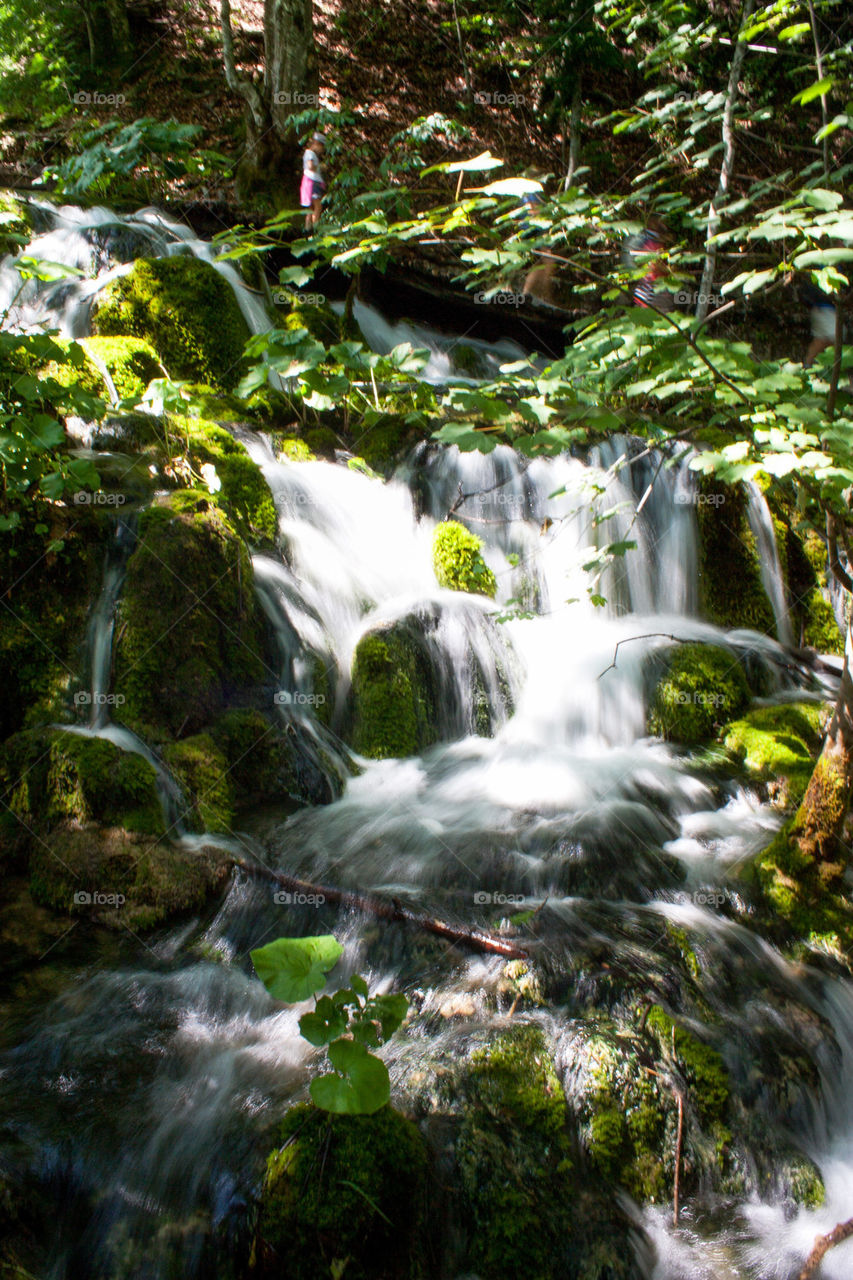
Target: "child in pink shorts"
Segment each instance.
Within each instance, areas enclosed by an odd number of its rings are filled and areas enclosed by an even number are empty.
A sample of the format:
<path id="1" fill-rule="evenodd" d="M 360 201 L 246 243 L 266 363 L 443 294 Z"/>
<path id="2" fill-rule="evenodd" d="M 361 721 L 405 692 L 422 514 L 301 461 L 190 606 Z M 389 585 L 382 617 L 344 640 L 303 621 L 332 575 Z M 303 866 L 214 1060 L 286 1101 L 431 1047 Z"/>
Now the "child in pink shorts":
<path id="1" fill-rule="evenodd" d="M 320 133 L 314 133 L 303 155 L 303 174 L 300 191 L 300 205 L 306 209 L 305 230 L 310 231 L 319 220 L 321 214 L 322 200 L 326 185 L 322 162 L 325 152 L 325 136 Z"/>

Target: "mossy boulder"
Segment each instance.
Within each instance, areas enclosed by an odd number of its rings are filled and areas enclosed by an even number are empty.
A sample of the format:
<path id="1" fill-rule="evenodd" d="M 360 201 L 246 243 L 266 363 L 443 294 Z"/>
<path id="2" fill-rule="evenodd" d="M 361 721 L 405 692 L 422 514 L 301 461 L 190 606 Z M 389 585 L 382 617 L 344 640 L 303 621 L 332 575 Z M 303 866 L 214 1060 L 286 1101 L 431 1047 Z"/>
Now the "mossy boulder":
<path id="1" fill-rule="evenodd" d="M 785 806 L 797 804 L 801 801 L 813 769 L 820 742 L 826 709 L 818 703 L 801 702 L 754 708 L 741 718 L 726 725 L 720 736 L 724 747 L 739 759 L 749 778 L 759 781 L 782 785 L 781 802 Z"/>
<path id="2" fill-rule="evenodd" d="M 65 825 L 52 831 L 30 856 L 30 891 L 37 902 L 109 927 L 139 930 L 150 928 L 175 915 L 202 909 L 208 899 L 224 888 L 230 869 L 223 851 L 211 848 L 190 851 L 166 841 L 99 824 Z"/>
<path id="3" fill-rule="evenodd" d="M 275 542 L 278 524 L 274 500 L 263 473 L 247 452 L 244 446 L 226 428 L 205 420 L 169 418 L 168 426 L 173 438 L 186 446 L 195 469 L 203 475 L 210 474 L 200 468 L 213 466 L 220 486 L 209 497 L 221 507 L 240 536 L 253 544 L 270 546 Z"/>
<path id="4" fill-rule="evenodd" d="M 287 309 L 283 319 L 283 327 L 289 331 L 305 330 L 313 337 L 328 347 L 341 341 L 341 321 L 330 305 L 318 295 L 314 295 L 314 301 L 301 300 L 298 294 L 279 293 L 287 301 Z"/>
<path id="5" fill-rule="evenodd" d="M 144 731 L 149 728 L 155 737 L 192 735 L 205 727 L 228 706 L 251 705 L 259 686 L 270 679 L 271 668 L 265 662 L 265 636 L 260 609 L 255 601 L 251 563 L 245 547 L 224 514 L 186 490 L 147 510 L 140 519 L 138 544 L 128 562 L 123 594 L 119 602 L 114 687 L 123 698 L 122 720 Z"/>
<path id="6" fill-rule="evenodd" d="M 482 541 L 457 521 L 445 521 L 436 526 L 433 541 L 433 566 L 440 587 L 481 594 L 493 599 L 496 593 L 496 579 L 482 556 Z"/>
<path id="7" fill-rule="evenodd" d="M 376 629 L 363 636 L 356 647 L 352 670 L 353 725 L 352 744 L 356 751 L 370 758 L 405 757 L 416 753 L 437 740 L 434 680 L 430 662 L 415 630 L 401 622 Z"/>
<path id="8" fill-rule="evenodd" d="M 801 537 L 789 529 L 786 540 L 789 588 L 792 599 L 792 618 L 798 634 L 795 638 L 804 646 L 812 647 L 820 653 L 844 654 L 844 638 L 827 595 L 827 550 L 823 539 L 811 529 Z"/>
<path id="9" fill-rule="evenodd" d="M 544 1280 L 576 1273 L 569 1265 L 576 1252 L 572 1219 L 576 1195 L 565 1097 L 542 1031 L 533 1025 L 516 1025 L 473 1053 L 461 1083 L 464 1099 L 463 1119 L 455 1148 L 464 1200 L 463 1217 L 468 1229 L 467 1266 L 486 1280 L 501 1280 L 510 1275 L 523 1274 L 533 1280 Z"/>
<path id="10" fill-rule="evenodd" d="M 124 336 L 96 336 L 77 340 L 88 358 L 82 368 L 69 364 L 52 363 L 46 367 L 45 373 L 64 385 L 74 384 L 105 400 L 109 399 L 108 388 L 100 366 L 105 367 L 120 399 L 140 400 L 149 383 L 163 374 L 156 352 L 150 343 L 138 337 Z M 65 340 L 59 339 L 61 345 L 68 345 Z"/>
<path id="11" fill-rule="evenodd" d="M 130 831 L 160 835 L 165 829 L 156 787 L 156 772 L 142 756 L 126 752 L 108 740 L 59 729 L 37 729 L 17 733 L 0 746 L 0 787 L 6 823 L 16 822 L 38 842 L 38 836 L 62 822 L 97 822 L 124 827 Z"/>
<path id="12" fill-rule="evenodd" d="M 698 743 L 712 736 L 717 726 L 738 716 L 748 706 L 750 695 L 746 677 L 738 658 L 729 651 L 719 646 L 691 643 L 679 645 L 670 653 L 666 672 L 657 683 L 648 714 L 648 731 L 670 741 L 683 744 Z"/>
<path id="13" fill-rule="evenodd" d="M 748 628 L 773 637 L 776 633 L 775 616 L 761 582 L 760 564 L 755 538 L 749 526 L 747 493 L 743 486 L 726 486 L 711 476 L 700 479 L 697 512 L 699 538 L 698 557 L 699 608 L 702 617 L 723 628 Z"/>
<path id="14" fill-rule="evenodd" d="M 162 746 L 163 759 L 187 799 L 189 810 L 184 816 L 189 826 L 201 831 L 224 832 L 229 830 L 234 816 L 235 801 L 228 761 L 224 753 L 208 733 L 202 733 Z"/>
<path id="15" fill-rule="evenodd" d="M 18 529 L 3 535 L 0 547 L 0 602 L 0 660 L 5 671 L 14 673 L 14 678 L 0 682 L 0 741 L 24 726 L 48 723 L 63 718 L 81 670 L 89 606 L 101 583 L 105 549 L 112 534 L 111 521 L 104 508 L 77 507 L 73 524 L 54 516 L 46 504 L 27 513 Z M 36 530 L 41 523 L 49 531 L 47 535 Z"/>
<path id="16" fill-rule="evenodd" d="M 322 1280 L 345 1271 L 347 1280 L 371 1280 L 379 1275 L 392 1280 L 412 1280 L 422 1274 L 418 1256 L 427 1166 L 426 1146 L 416 1126 L 388 1105 L 371 1116 L 331 1115 L 306 1104 L 290 1108 L 281 1126 L 280 1145 L 268 1158 L 259 1215 L 254 1274 L 268 1280 Z"/>
<path id="17" fill-rule="evenodd" d="M 316 461 L 316 456 L 305 441 L 299 437 L 283 435 L 275 438 L 275 444 L 277 455 L 280 461 L 297 462 Z"/>
<path id="18" fill-rule="evenodd" d="M 250 334 L 231 287 L 211 265 L 187 254 L 159 259 L 137 258 L 130 272 L 109 284 L 98 300 L 93 315 L 93 329 L 98 335 L 119 336 L 129 335 L 149 341 L 171 377 L 229 389 L 235 386 L 244 372 L 243 347 Z"/>

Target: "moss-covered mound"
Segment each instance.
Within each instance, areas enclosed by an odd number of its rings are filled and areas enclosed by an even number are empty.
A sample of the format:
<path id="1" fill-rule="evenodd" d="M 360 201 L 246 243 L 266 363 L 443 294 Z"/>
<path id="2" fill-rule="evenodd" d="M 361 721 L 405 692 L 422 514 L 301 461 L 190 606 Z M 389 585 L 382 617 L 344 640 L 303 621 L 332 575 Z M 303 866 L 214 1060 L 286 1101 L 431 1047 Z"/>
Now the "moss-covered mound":
<path id="1" fill-rule="evenodd" d="M 211 848 L 189 851 L 165 841 L 98 824 L 57 827 L 30 856 L 30 890 L 35 901 L 115 928 L 147 929 L 172 916 L 201 909 L 208 899 L 223 888 L 230 870 L 223 851 Z"/>
<path id="2" fill-rule="evenodd" d="M 109 741 L 58 729 L 37 729 L 15 734 L 0 746 L 0 794 L 7 823 L 14 819 L 30 832 L 44 833 L 63 821 L 96 822 L 127 827 L 130 831 L 157 834 L 165 830 L 156 788 L 156 771 L 139 755 L 125 752 Z"/>
<path id="3" fill-rule="evenodd" d="M 352 744 L 356 751 L 371 758 L 403 757 L 414 754 L 437 740 L 434 682 L 430 663 L 414 632 L 399 622 L 363 635 L 356 648 L 352 671 L 353 714 Z"/>
<path id="4" fill-rule="evenodd" d="M 140 400 L 150 381 L 164 375 L 156 353 L 150 343 L 139 337 L 123 336 L 96 336 L 78 340 L 88 358 L 82 367 L 52 363 L 44 371 L 63 385 L 76 384 L 96 396 L 108 401 L 108 388 L 100 366 L 106 367 L 120 399 Z M 60 344 L 68 346 L 66 341 L 59 339 Z"/>
<path id="5" fill-rule="evenodd" d="M 441 587 L 480 594 L 493 598 L 496 593 L 496 579 L 481 555 L 482 541 L 456 521 L 445 521 L 436 526 L 433 542 L 433 565 L 437 581 Z"/>
<path id="6" fill-rule="evenodd" d="M 230 287 L 211 265 L 188 255 L 155 259 L 137 258 L 130 273 L 112 282 L 103 292 L 93 314 L 93 327 L 97 334 L 115 336 L 129 335 L 149 341 L 171 377 L 228 389 L 236 385 L 243 372 L 243 347 L 250 333 Z"/>
<path id="7" fill-rule="evenodd" d="M 74 522 L 59 522 L 47 505 L 27 514 L 18 529 L 0 538 L 0 666 L 15 677 L 0 681 L 0 741 L 24 726 L 50 722 L 60 718 L 76 684 L 76 672 L 80 670 L 88 610 L 102 579 L 104 551 L 112 532 L 106 508 L 86 506 L 76 508 Z M 35 530 L 42 521 L 57 545 L 47 551 L 45 534 Z"/>
<path id="8" fill-rule="evenodd" d="M 786 540 L 789 588 L 792 599 L 791 613 L 795 628 L 795 638 L 800 644 L 814 648 L 820 653 L 844 654 L 844 638 L 838 626 L 832 606 L 825 594 L 827 587 L 827 546 L 815 531 L 809 531 L 801 538 L 789 529 Z"/>
<path id="9" fill-rule="evenodd" d="M 691 643 L 680 645 L 672 651 L 666 672 L 659 681 L 653 696 L 648 716 L 648 731 L 671 741 L 684 744 L 698 743 L 712 736 L 717 726 L 738 716 L 748 705 L 750 694 L 745 674 L 737 658 L 729 651 L 718 646 Z"/>
<path id="10" fill-rule="evenodd" d="M 499 1280 L 521 1273 L 533 1280 L 546 1280 L 575 1273 L 569 1264 L 576 1252 L 571 1221 L 575 1195 L 565 1099 L 541 1030 L 531 1025 L 520 1025 L 504 1033 L 473 1054 L 464 1080 L 465 1106 L 456 1151 L 465 1203 L 464 1217 L 469 1231 L 467 1266 L 486 1280 Z"/>
<path id="11" fill-rule="evenodd" d="M 388 1106 L 371 1116 L 330 1115 L 305 1104 L 290 1108 L 281 1127 L 280 1147 L 269 1156 L 259 1216 L 254 1274 L 276 1280 L 327 1280 L 330 1275 L 345 1274 L 348 1280 L 373 1280 L 378 1276 L 399 1280 L 420 1275 L 415 1251 L 420 1233 L 427 1159 L 423 1140 L 415 1125 Z"/>
<path id="12" fill-rule="evenodd" d="M 221 512 L 187 491 L 172 495 L 166 504 L 146 510 L 140 521 L 138 544 L 128 563 L 117 628 L 114 689 L 125 698 L 121 718 L 135 727 L 152 729 L 154 736 L 193 734 L 210 723 L 226 706 L 250 702 L 258 686 L 271 677 L 266 662 L 261 614 L 254 597 L 251 561 L 234 529 Z"/>
<path id="13" fill-rule="evenodd" d="M 743 717 L 728 724 L 721 733 L 722 744 L 740 760 L 748 776 L 757 781 L 783 783 L 782 802 L 786 805 L 798 804 L 801 800 L 810 777 L 819 746 L 825 712 L 821 705 L 807 702 L 753 708 Z"/>
<path id="14" fill-rule="evenodd" d="M 773 610 L 761 583 L 760 566 L 755 539 L 749 525 L 747 514 L 748 503 L 746 491 L 742 486 L 727 486 L 712 478 L 703 478 L 699 484 L 700 501 L 697 506 L 699 534 L 699 557 L 698 572 L 700 613 L 709 621 L 723 628 L 748 628 L 774 637 L 776 632 Z"/>
<path id="15" fill-rule="evenodd" d="M 388 476 L 424 436 L 424 431 L 416 424 L 406 419 L 403 414 L 385 414 L 373 421 L 361 431 L 354 431 L 354 446 L 367 464 L 377 473 Z"/>
<path id="16" fill-rule="evenodd" d="M 186 445 L 194 467 L 201 475 L 209 475 L 201 468 L 214 467 L 220 487 L 207 495 L 222 508 L 240 536 L 251 543 L 262 545 L 274 544 L 277 531 L 277 517 L 272 494 L 260 468 L 249 456 L 243 445 L 225 428 L 204 420 L 170 418 L 168 423 L 171 439 Z"/>

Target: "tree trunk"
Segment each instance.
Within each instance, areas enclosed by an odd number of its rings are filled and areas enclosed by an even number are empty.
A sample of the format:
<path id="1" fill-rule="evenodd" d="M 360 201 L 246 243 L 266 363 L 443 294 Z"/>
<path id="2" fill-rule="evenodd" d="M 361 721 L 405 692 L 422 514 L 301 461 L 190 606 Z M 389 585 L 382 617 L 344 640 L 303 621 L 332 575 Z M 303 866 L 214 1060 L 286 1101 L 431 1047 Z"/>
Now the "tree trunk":
<path id="1" fill-rule="evenodd" d="M 264 19 L 264 77 L 262 87 L 237 73 L 229 0 L 221 0 L 220 7 L 224 65 L 227 84 L 246 102 L 246 148 L 237 168 L 237 187 L 241 200 L 254 200 L 259 196 L 276 206 L 295 203 L 300 179 L 298 162 L 300 146 L 291 122 L 293 115 L 319 107 L 317 61 L 313 33 L 313 0 L 265 0 Z"/>
<path id="2" fill-rule="evenodd" d="M 582 70 L 578 67 L 573 93 L 569 125 L 569 149 L 568 164 L 564 181 L 564 190 L 568 190 L 573 184 L 575 172 L 579 168 L 580 160 L 580 143 L 582 112 Z"/>
<path id="3" fill-rule="evenodd" d="M 708 313 L 713 289 L 717 250 L 713 238 L 718 232 L 720 221 L 719 211 L 726 198 L 734 164 L 734 110 L 737 97 L 740 74 L 746 50 L 746 43 L 739 39 L 734 48 L 723 113 L 722 134 L 724 153 L 717 189 L 709 208 L 706 235 L 706 253 L 696 312 L 696 320 L 703 321 Z M 744 31 L 748 25 L 754 9 L 754 0 L 744 0 L 739 31 Z"/>
<path id="4" fill-rule="evenodd" d="M 853 785 L 853 676 L 850 671 L 853 660 L 853 633 L 848 623 L 843 672 L 836 704 L 823 747 L 804 796 L 789 833 L 791 840 L 815 867 L 822 881 L 827 884 L 843 875 L 847 862 L 841 839 Z"/>
<path id="5" fill-rule="evenodd" d="M 92 68 L 115 68 L 127 64 L 132 55 L 132 45 L 127 10 L 125 0 L 88 0 L 81 7 L 86 26 Z"/>

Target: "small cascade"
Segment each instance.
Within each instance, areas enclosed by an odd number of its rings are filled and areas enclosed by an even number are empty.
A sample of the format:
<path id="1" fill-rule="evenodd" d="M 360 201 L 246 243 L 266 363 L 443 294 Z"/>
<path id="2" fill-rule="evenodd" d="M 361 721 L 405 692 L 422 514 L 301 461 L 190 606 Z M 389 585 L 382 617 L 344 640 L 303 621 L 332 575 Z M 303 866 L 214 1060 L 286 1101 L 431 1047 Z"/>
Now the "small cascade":
<path id="1" fill-rule="evenodd" d="M 784 580 L 772 517 L 764 495 L 758 485 L 752 480 L 745 483 L 748 491 L 748 517 L 750 528 L 756 541 L 762 586 L 771 604 L 775 619 L 777 636 L 782 644 L 790 646 L 793 642 L 793 638 L 787 604 Z"/>
<path id="2" fill-rule="evenodd" d="M 93 729 L 103 728 L 109 720 L 112 648 L 117 603 L 125 577 L 127 561 L 136 539 L 134 518 L 125 519 L 118 517 L 112 542 L 108 551 L 101 591 L 90 616 L 87 629 L 87 666 L 89 674 L 89 691 L 76 694 L 78 705 L 90 704 L 89 726 Z"/>
<path id="3" fill-rule="evenodd" d="M 54 727 L 85 737 L 100 738 L 113 743 L 120 750 L 141 756 L 156 772 L 156 786 L 167 830 L 171 838 L 179 838 L 187 832 L 184 816 L 187 811 L 187 803 L 180 787 L 161 761 L 142 739 L 124 726 L 107 722 L 97 726 L 59 725 Z"/>

